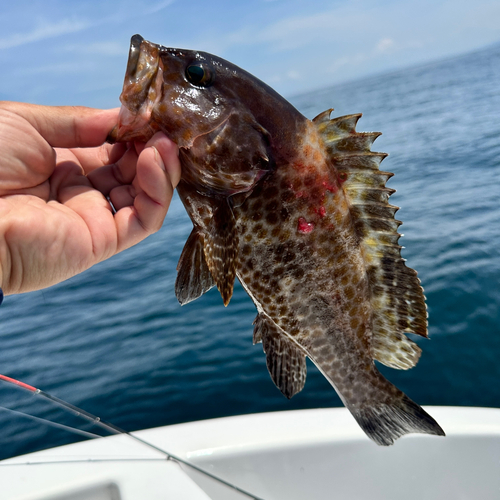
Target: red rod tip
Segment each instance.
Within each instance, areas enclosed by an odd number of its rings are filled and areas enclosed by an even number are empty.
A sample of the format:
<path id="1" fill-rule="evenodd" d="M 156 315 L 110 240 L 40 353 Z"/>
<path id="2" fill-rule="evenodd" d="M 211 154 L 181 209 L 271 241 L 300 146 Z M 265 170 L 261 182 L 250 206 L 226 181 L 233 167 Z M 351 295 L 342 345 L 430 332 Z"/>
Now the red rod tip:
<path id="1" fill-rule="evenodd" d="M 19 386 L 32 392 L 36 392 L 37 390 L 36 388 L 27 384 L 12 378 L 0 374 L 0 380 Z"/>

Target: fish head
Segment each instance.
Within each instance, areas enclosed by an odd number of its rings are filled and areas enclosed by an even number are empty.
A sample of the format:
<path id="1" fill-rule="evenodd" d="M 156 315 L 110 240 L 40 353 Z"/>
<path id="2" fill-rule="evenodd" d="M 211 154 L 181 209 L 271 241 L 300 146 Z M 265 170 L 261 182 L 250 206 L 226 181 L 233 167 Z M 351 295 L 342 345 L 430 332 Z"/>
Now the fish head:
<path id="1" fill-rule="evenodd" d="M 265 84 L 245 71 L 219 57 L 204 52 L 164 47 L 145 40 L 139 35 L 134 35 L 131 40 L 130 49 L 123 90 L 120 99 L 122 106 L 118 122 L 108 138 L 111 143 L 135 140 L 146 141 L 157 131 L 162 131 L 179 146 L 183 170 L 183 179 L 203 193 L 229 195 L 249 191 L 255 184 L 272 166 L 270 147 L 273 140 L 273 130 L 283 130 L 282 124 L 274 123 L 284 119 L 282 101 L 292 110 L 297 111 Z"/>

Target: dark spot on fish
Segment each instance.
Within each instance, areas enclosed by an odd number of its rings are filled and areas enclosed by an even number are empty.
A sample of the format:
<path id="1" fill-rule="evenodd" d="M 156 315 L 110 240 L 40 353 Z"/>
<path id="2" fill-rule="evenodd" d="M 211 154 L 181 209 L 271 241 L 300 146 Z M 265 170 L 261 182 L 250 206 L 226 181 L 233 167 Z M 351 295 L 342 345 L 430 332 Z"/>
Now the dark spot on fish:
<path id="1" fill-rule="evenodd" d="M 267 187 L 266 188 L 263 192 L 263 197 L 266 199 L 275 198 L 278 194 L 278 188 L 275 186 L 271 185 Z"/>
<path id="2" fill-rule="evenodd" d="M 285 203 L 289 203 L 293 201 L 295 198 L 295 196 L 293 192 L 289 190 L 285 190 L 281 195 L 281 201 Z"/>
<path id="3" fill-rule="evenodd" d="M 267 229 L 263 228 L 257 232 L 257 237 L 260 239 L 264 239 L 267 235 L 268 232 Z"/>
<path id="4" fill-rule="evenodd" d="M 283 266 L 279 265 L 273 270 L 273 274 L 276 276 L 281 276 L 284 272 L 285 270 Z"/>
<path id="5" fill-rule="evenodd" d="M 285 230 L 280 232 L 279 240 L 280 242 L 284 242 L 289 241 L 291 236 L 290 231 Z"/>
<path id="6" fill-rule="evenodd" d="M 284 207 L 283 207 L 280 212 L 280 216 L 282 221 L 286 221 L 289 217 L 289 211 Z"/>
<path id="7" fill-rule="evenodd" d="M 317 239 L 318 243 L 323 244 L 327 243 L 330 237 L 330 235 L 326 232 L 321 232 L 317 237 Z"/>
<path id="8" fill-rule="evenodd" d="M 265 206 L 265 210 L 272 212 L 276 211 L 278 207 L 278 204 L 276 200 L 272 200 Z"/>
<path id="9" fill-rule="evenodd" d="M 304 270 L 300 267 L 296 267 L 292 268 L 292 274 L 294 277 L 295 278 L 299 280 L 303 278 L 304 274 Z"/>
<path id="10" fill-rule="evenodd" d="M 274 211 L 268 213 L 265 218 L 267 223 L 274 225 L 278 223 L 278 215 Z"/>
<path id="11" fill-rule="evenodd" d="M 327 259 L 331 252 L 331 250 L 325 246 L 323 246 L 318 248 L 318 255 L 322 258 L 323 258 Z"/>
<path id="12" fill-rule="evenodd" d="M 286 264 L 290 263 L 291 262 L 295 259 L 295 253 L 292 251 L 287 251 L 284 255 L 282 259 L 282 261 Z"/>
<path id="13" fill-rule="evenodd" d="M 350 279 L 349 281 L 349 277 L 348 275 L 344 275 L 341 279 L 340 282 L 342 286 L 345 286 L 349 283 Z"/>
<path id="14" fill-rule="evenodd" d="M 349 316 L 353 317 L 356 316 L 360 313 L 359 308 L 357 305 L 352 305 L 352 306 L 349 311 Z"/>
<path id="15" fill-rule="evenodd" d="M 275 302 L 280 305 L 284 303 L 286 299 L 285 296 L 284 296 L 280 294 L 276 297 Z"/>
<path id="16" fill-rule="evenodd" d="M 287 177 L 282 177 L 280 183 L 280 189 L 283 191 L 287 190 L 292 188 L 292 185 Z"/>
<path id="17" fill-rule="evenodd" d="M 310 192 L 310 197 L 314 200 L 318 201 L 319 200 L 324 196 L 322 192 L 319 188 L 315 186 L 315 187 L 312 188 Z"/>
<path id="18" fill-rule="evenodd" d="M 260 199 L 256 199 L 253 203 L 252 206 L 252 210 L 255 211 L 259 211 L 262 207 L 262 201 Z"/>
<path id="19" fill-rule="evenodd" d="M 316 175 L 312 174 L 310 174 L 305 176 L 304 181 L 303 181 L 305 186 L 310 188 L 316 184 Z"/>
<path id="20" fill-rule="evenodd" d="M 277 227 L 274 227 L 271 233 L 271 235 L 273 238 L 277 238 L 279 236 L 281 229 L 281 227 L 279 226 L 275 226 Z"/>
<path id="21" fill-rule="evenodd" d="M 299 176 L 297 176 L 292 180 L 291 187 L 293 191 L 297 191 L 301 189 L 303 187 L 302 178 Z"/>
<path id="22" fill-rule="evenodd" d="M 286 315 L 288 311 L 288 308 L 285 304 L 278 309 L 278 313 L 280 316 L 284 316 Z"/>
<path id="23" fill-rule="evenodd" d="M 243 246 L 242 250 L 242 254 L 246 256 L 250 255 L 252 250 L 251 246 L 247 244 Z"/>
<path id="24" fill-rule="evenodd" d="M 252 217 L 252 220 L 255 221 L 259 221 L 262 217 L 262 213 L 260 212 L 255 212 Z"/>

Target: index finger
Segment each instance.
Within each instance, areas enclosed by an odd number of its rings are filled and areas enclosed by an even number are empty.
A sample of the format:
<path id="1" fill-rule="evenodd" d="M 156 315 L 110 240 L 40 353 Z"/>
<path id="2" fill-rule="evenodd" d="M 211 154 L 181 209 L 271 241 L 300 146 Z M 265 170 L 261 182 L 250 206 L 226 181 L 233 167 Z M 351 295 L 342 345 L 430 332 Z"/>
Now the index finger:
<path id="1" fill-rule="evenodd" d="M 117 123 L 119 108 L 104 110 L 75 106 L 65 106 L 55 107 L 13 102 L 1 102 L 0 107 L 17 114 L 28 121 L 52 147 L 69 148 L 98 146 L 104 143 L 109 132 Z"/>

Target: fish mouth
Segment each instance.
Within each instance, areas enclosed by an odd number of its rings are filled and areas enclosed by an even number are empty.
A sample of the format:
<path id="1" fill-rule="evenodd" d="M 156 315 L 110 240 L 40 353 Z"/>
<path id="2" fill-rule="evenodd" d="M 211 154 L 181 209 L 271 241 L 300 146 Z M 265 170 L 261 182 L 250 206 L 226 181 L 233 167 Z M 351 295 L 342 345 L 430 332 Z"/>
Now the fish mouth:
<path id="1" fill-rule="evenodd" d="M 129 56 L 127 64 L 126 76 L 130 77 L 135 75 L 138 68 L 141 44 L 144 42 L 144 38 L 141 35 L 137 34 L 132 37 L 130 43 Z"/>
<path id="2" fill-rule="evenodd" d="M 108 136 L 107 141 L 112 143 L 136 140 L 146 142 L 158 130 L 151 122 L 151 114 L 154 107 L 162 98 L 163 68 L 160 57 L 160 46 L 145 40 L 141 35 L 135 34 L 131 39 L 128 59 L 123 88 L 120 98 L 122 105 L 117 124 Z"/>

